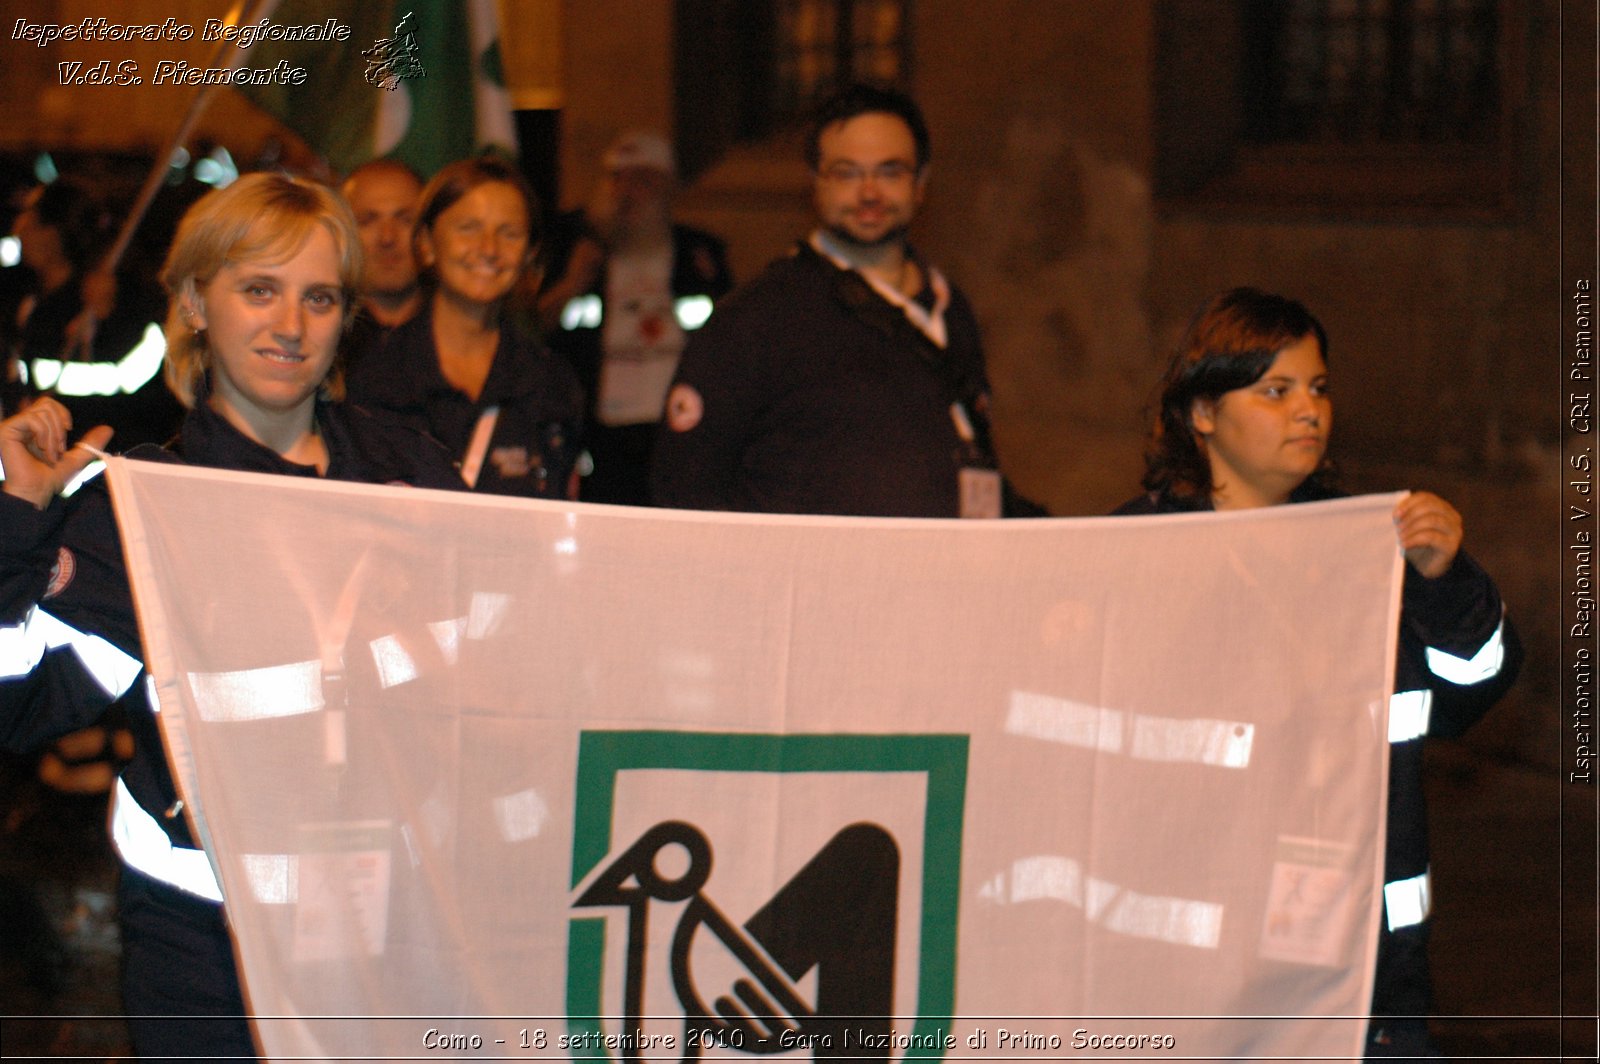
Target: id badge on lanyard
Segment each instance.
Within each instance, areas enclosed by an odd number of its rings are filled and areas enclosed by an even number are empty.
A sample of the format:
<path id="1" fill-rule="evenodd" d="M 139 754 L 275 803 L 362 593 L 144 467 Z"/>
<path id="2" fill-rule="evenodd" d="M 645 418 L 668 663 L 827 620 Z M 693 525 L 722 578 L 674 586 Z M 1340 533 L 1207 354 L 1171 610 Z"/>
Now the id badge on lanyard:
<path id="1" fill-rule="evenodd" d="M 975 432 L 962 403 L 956 402 L 951 405 L 950 414 L 957 433 L 962 442 L 961 453 L 961 466 L 958 473 L 959 516 L 964 519 L 996 519 L 1001 517 L 1001 478 L 999 472 L 985 461 L 977 446 Z"/>

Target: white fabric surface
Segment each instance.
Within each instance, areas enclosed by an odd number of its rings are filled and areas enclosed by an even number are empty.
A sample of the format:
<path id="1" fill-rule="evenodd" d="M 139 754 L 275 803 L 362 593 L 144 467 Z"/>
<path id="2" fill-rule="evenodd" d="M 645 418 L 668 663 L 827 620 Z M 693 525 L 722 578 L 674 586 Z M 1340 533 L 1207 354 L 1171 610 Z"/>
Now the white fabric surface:
<path id="1" fill-rule="evenodd" d="M 1236 514 L 995 523 L 709 515 L 547 503 L 267 477 L 113 459 L 110 474 L 173 765 L 225 890 L 259 1036 L 269 1057 L 417 1057 L 449 1044 L 457 1056 L 566 1060 L 560 1038 L 623 1031 L 627 909 L 574 904 L 644 832 L 664 820 L 689 822 L 708 840 L 711 870 L 700 893 L 738 928 L 847 824 L 877 823 L 899 848 L 892 999 L 899 1038 L 948 1033 L 954 1046 L 890 1055 L 1062 1059 L 1141 1033 L 1152 1058 L 1359 1057 L 1380 909 L 1388 708 L 1401 564 L 1386 495 Z M 652 1059 L 681 1059 L 685 1031 L 667 954 L 683 901 L 649 901 L 641 999 Z M 697 991 L 725 994 L 740 967 L 703 926 L 690 954 Z M 791 972 L 788 990 L 811 1003 L 826 972 Z M 683 849 L 663 850 L 656 874 L 669 879 L 694 863 Z M 751 1059 L 725 1046 L 704 1057 Z"/>

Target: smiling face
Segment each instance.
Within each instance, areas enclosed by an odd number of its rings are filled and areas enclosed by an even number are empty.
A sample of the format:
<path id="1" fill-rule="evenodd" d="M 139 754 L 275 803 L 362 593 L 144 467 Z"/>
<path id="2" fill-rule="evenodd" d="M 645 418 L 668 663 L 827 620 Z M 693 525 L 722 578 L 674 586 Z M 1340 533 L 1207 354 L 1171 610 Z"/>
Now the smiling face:
<path id="1" fill-rule="evenodd" d="M 1220 510 L 1276 505 L 1287 501 L 1291 492 L 1320 467 L 1327 449 L 1332 420 L 1325 360 L 1316 336 L 1309 334 L 1279 350 L 1273 362 L 1255 383 L 1225 393 L 1215 400 L 1196 399 L 1191 410 L 1191 425 L 1210 464 L 1214 506 Z"/>
<path id="2" fill-rule="evenodd" d="M 418 247 L 423 263 L 435 270 L 441 294 L 465 303 L 488 307 L 507 296 L 531 256 L 529 220 L 523 197 L 515 187 L 504 182 L 492 181 L 476 185 L 436 217 L 431 225 L 419 234 Z"/>
<path id="3" fill-rule="evenodd" d="M 340 259 L 331 233 L 321 224 L 313 226 L 301 247 L 285 261 L 246 260 L 225 265 L 211 279 L 182 298 L 195 328 L 204 331 L 210 354 L 212 385 L 210 405 L 236 426 L 258 440 L 268 437 L 270 428 L 303 417 L 308 427 L 317 391 L 331 369 L 339 341 L 345 304 L 340 275 Z"/>
<path id="4" fill-rule="evenodd" d="M 917 170 L 916 141 L 907 123 L 895 115 L 870 111 L 826 127 L 819 134 L 815 195 L 816 206 L 822 225 L 836 236 L 867 248 L 902 239 L 923 199 L 926 173 Z"/>

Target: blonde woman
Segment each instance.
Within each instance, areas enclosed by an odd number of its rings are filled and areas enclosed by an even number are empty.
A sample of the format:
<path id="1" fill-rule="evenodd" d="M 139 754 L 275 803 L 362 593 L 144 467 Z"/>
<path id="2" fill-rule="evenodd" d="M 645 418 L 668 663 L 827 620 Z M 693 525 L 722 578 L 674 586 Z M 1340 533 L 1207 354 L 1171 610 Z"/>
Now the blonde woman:
<path id="1" fill-rule="evenodd" d="M 114 700 L 123 699 L 137 745 L 115 788 L 110 826 L 124 866 L 119 891 L 125 1004 L 135 1049 L 142 1058 L 249 1058 L 255 1055 L 224 917 L 221 891 L 181 812 L 143 679 L 142 651 L 109 498 L 98 478 L 67 498 L 61 492 L 108 442 L 111 430 L 97 426 L 70 446 L 71 417 L 59 403 L 45 398 L 0 424 L 0 524 L 8 531 L 0 540 L 0 744 L 26 749 L 91 722 Z M 131 456 L 285 475 L 454 488 L 461 482 L 446 454 L 426 437 L 343 405 L 335 354 L 362 268 L 355 221 L 341 199 L 320 185 L 278 174 L 252 174 L 196 202 L 180 224 L 162 276 L 172 302 L 167 325 L 169 385 L 190 410 L 171 449 L 137 448 Z"/>

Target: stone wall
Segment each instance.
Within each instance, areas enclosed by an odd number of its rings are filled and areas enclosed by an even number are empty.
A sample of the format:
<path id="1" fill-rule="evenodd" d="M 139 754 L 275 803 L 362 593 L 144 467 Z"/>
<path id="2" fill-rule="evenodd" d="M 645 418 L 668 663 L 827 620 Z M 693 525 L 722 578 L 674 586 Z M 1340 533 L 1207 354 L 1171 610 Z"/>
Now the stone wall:
<path id="1" fill-rule="evenodd" d="M 1145 408 L 1162 363 L 1195 306 L 1220 288 L 1249 283 L 1304 299 L 1328 325 L 1338 419 L 1336 450 L 1352 490 L 1429 489 L 1450 498 L 1465 516 L 1468 546 L 1497 577 L 1530 649 L 1519 690 L 1470 741 L 1537 764 L 1553 760 L 1556 717 L 1554 690 L 1557 490 L 1556 209 L 1559 137 L 1553 62 L 1553 2 L 1531 4 L 1514 210 L 1492 220 L 1418 214 L 1398 218 L 1274 216 L 1258 211 L 1189 210 L 1158 201 L 1153 192 L 1157 128 L 1156 3 L 1109 0 L 921 0 L 916 4 L 914 85 L 934 132 L 934 170 L 916 238 L 970 295 L 983 323 L 995 390 L 997 431 L 1006 466 L 1019 486 L 1063 515 L 1100 514 L 1137 491 Z M 742 242 L 737 216 L 722 213 L 730 238 Z"/>

